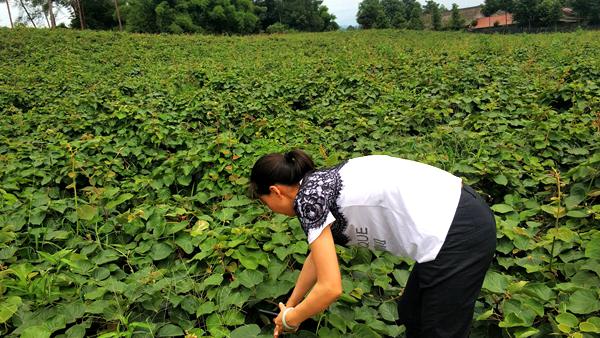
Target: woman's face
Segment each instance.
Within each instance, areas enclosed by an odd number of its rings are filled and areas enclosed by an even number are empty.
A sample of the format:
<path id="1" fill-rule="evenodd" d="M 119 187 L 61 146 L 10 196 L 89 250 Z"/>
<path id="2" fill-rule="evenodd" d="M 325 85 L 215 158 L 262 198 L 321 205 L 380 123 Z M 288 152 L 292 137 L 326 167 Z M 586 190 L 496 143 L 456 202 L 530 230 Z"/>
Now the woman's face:
<path id="1" fill-rule="evenodd" d="M 295 216 L 295 213 L 293 205 L 294 203 L 295 194 L 292 194 L 293 190 L 286 186 L 279 185 L 275 185 L 270 187 L 270 193 L 265 195 L 261 195 L 259 198 L 266 206 L 274 212 L 282 214 L 289 216 Z"/>

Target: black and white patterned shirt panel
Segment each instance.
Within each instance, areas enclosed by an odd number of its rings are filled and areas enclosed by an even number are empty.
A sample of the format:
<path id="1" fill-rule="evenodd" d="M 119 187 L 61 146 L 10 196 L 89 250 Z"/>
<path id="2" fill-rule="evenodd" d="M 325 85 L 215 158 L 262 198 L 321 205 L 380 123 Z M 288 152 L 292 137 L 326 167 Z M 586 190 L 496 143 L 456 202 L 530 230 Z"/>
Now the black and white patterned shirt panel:
<path id="1" fill-rule="evenodd" d="M 349 239 L 344 233 L 347 226 L 347 221 L 341 212 L 337 202 L 343 187 L 343 183 L 339 171 L 346 162 L 344 162 L 335 167 L 315 171 L 307 175 L 302 181 L 297 195 L 294 202 L 294 207 L 304 232 L 308 235 L 310 231 L 325 227 L 329 213 L 331 213 L 335 219 L 331 227 L 334 243 L 342 245 L 348 243 Z"/>

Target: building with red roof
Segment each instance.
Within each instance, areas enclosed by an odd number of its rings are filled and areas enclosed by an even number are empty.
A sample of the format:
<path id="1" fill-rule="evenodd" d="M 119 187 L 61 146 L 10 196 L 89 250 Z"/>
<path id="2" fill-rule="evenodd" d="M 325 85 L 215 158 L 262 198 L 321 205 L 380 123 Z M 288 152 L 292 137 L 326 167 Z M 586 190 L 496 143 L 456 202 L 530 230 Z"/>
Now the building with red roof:
<path id="1" fill-rule="evenodd" d="M 504 26 L 513 25 L 513 17 L 511 13 L 495 13 L 494 15 L 486 17 L 481 17 L 476 19 L 476 23 L 470 28 L 474 29 L 489 28 L 489 27 Z"/>

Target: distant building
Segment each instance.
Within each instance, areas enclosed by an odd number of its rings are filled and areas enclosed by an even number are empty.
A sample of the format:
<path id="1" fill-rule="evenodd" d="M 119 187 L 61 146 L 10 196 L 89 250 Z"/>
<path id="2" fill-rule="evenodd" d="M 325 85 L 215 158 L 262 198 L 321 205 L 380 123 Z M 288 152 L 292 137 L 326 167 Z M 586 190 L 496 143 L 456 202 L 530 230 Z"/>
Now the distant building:
<path id="1" fill-rule="evenodd" d="M 477 20 L 472 22 L 475 23 L 470 27 L 473 29 L 477 29 L 493 27 L 504 26 L 508 26 L 514 24 L 512 14 L 510 13 L 500 11 L 489 17 L 482 17 L 475 19 Z"/>
<path id="2" fill-rule="evenodd" d="M 510 26 L 516 24 L 511 13 L 503 11 L 499 11 L 488 17 L 484 16 L 481 12 L 482 6 L 476 6 L 478 7 L 466 8 L 467 11 L 474 14 L 473 19 L 467 18 L 467 22 L 472 22 L 470 29 L 474 30 L 478 29 L 494 27 Z M 583 20 L 577 16 L 573 9 L 564 6 L 561 10 L 561 16 L 558 23 L 576 23 Z M 474 13 L 474 12 L 474 8 L 479 8 L 479 13 Z"/>
<path id="3" fill-rule="evenodd" d="M 561 17 L 558 22 L 571 23 L 575 23 L 583 21 L 572 8 L 567 7 L 563 7 L 562 9 L 561 7 Z"/>
<path id="4" fill-rule="evenodd" d="M 482 12 L 483 6 L 479 5 L 478 6 L 468 7 L 459 9 L 459 12 L 462 18 L 464 18 L 467 25 L 475 20 L 480 18 L 485 17 Z M 441 15 L 442 17 L 442 23 L 445 24 L 451 20 L 451 10 L 443 11 Z"/>
<path id="5" fill-rule="evenodd" d="M 459 9 L 460 14 L 465 20 L 466 25 L 468 25 L 470 30 L 474 30 L 495 27 L 504 27 L 516 24 L 511 13 L 503 11 L 499 11 L 488 17 L 482 13 L 483 5 L 468 7 Z M 561 17 L 558 22 L 565 23 L 576 23 L 582 21 L 575 12 L 570 8 L 564 6 L 561 10 Z M 450 10 L 442 12 L 442 24 L 445 24 L 450 21 L 451 15 L 451 11 Z"/>

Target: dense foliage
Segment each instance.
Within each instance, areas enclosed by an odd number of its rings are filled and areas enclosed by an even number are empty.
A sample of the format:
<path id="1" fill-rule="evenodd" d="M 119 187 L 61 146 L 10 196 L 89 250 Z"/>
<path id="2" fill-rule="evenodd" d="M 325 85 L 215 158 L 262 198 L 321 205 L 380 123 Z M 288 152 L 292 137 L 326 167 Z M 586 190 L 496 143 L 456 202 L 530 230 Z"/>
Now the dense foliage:
<path id="1" fill-rule="evenodd" d="M 84 21 L 83 25 L 86 29 L 99 30 L 117 29 L 119 27 L 118 20 L 116 13 L 115 0 L 78 0 L 77 4 L 71 1 L 72 5 L 70 6 L 73 13 L 77 13 L 80 7 L 83 14 Z M 79 28 L 82 26 L 81 20 L 79 15 L 72 15 L 71 18 L 70 27 Z M 118 0 L 122 9 L 125 3 L 125 0 Z"/>
<path id="2" fill-rule="evenodd" d="M 567 7 L 572 8 L 575 12 L 577 17 L 582 20 L 581 23 L 595 25 L 600 24 L 600 2 L 597 0 L 485 0 L 482 12 L 486 15 L 491 15 L 499 10 L 512 13 L 515 20 L 519 25 L 533 27 L 545 27 L 557 24 L 562 15 L 562 8 Z"/>
<path id="3" fill-rule="evenodd" d="M 426 162 L 457 174 L 487 197 L 498 222 L 498 251 L 476 306 L 473 337 L 592 337 L 600 333 L 600 148 L 600 36 L 598 32 L 538 35 L 490 36 L 432 32 L 366 31 L 239 37 L 182 36 L 4 29 L 0 31 L 0 197 L 0 335 L 7 337 L 103 337 L 182 336 L 247 337 L 272 335 L 272 319 L 257 310 L 271 310 L 290 293 L 309 246 L 297 220 L 275 215 L 245 196 L 249 168 L 262 153 L 301 147 L 312 153 L 318 165 L 332 165 L 356 155 L 383 153 Z M 403 327 L 396 325 L 396 306 L 412 262 L 385 253 L 338 247 L 344 294 L 326 313 L 304 323 L 298 337 L 359 337 L 402 336 Z"/>
<path id="4" fill-rule="evenodd" d="M 421 30 L 424 28 L 422 18 L 423 11 L 420 3 L 415 0 L 363 0 L 359 5 L 357 16 L 357 22 L 363 29 L 380 28 L 404 28 L 416 30 Z"/>
<path id="5" fill-rule="evenodd" d="M 127 31 L 147 33 L 192 33 L 245 34 L 269 31 L 269 26 L 276 25 L 271 31 L 283 31 L 278 26 L 284 27 L 284 31 L 294 30 L 301 31 L 324 31 L 337 30 L 339 27 L 335 21 L 336 17 L 330 13 L 327 7 L 322 4 L 323 0 L 117 0 L 23 0 L 14 4 L 31 15 L 22 17 L 18 20 L 24 23 L 33 22 L 40 24 L 47 14 L 55 12 L 59 9 L 71 13 L 70 27 L 98 30 L 119 30 L 119 18 Z M 52 4 L 54 11 L 48 11 L 48 4 Z"/>

